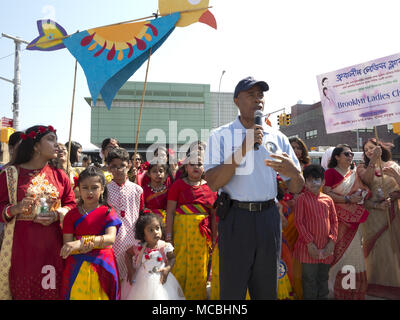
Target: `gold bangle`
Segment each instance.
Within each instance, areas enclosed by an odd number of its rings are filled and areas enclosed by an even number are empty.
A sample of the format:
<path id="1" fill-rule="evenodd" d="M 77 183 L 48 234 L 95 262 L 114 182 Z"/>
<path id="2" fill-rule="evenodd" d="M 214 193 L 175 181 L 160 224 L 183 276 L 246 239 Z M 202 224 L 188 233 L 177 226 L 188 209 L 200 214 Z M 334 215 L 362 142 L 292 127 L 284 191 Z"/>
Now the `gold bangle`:
<path id="1" fill-rule="evenodd" d="M 9 205 L 4 209 L 3 213 L 5 222 L 9 222 L 15 217 L 11 214 L 10 209 L 13 205 Z"/>
<path id="2" fill-rule="evenodd" d="M 93 245 L 94 247 L 95 239 L 96 236 L 92 235 L 94 236 L 90 236 L 90 240 L 89 240 L 91 245 Z"/>
<path id="3" fill-rule="evenodd" d="M 100 249 L 103 248 L 104 244 L 104 235 L 102 235 L 100 236 L 100 240 L 99 247 Z"/>

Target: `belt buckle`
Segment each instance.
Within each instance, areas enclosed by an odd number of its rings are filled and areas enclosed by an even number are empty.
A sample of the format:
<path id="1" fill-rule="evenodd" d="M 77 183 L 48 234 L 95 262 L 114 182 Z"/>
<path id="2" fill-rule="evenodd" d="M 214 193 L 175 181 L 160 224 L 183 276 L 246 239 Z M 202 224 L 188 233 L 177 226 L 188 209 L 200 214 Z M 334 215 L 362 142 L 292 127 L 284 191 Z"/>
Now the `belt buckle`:
<path id="1" fill-rule="evenodd" d="M 249 211 L 253 212 L 256 211 L 260 211 L 261 204 L 259 203 L 255 203 L 251 202 L 250 204 L 249 202 Z"/>

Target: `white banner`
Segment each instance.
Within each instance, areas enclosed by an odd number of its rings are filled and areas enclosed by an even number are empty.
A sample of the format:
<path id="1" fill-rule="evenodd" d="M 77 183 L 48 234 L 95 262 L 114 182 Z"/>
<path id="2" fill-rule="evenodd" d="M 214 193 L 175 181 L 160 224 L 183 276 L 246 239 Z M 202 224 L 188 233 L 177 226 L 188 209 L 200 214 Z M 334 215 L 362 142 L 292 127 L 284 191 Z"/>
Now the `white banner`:
<path id="1" fill-rule="evenodd" d="M 326 129 L 328 134 L 362 128 L 369 128 L 375 126 L 391 123 L 400 122 L 400 54 L 394 55 L 382 58 L 317 76 L 318 84 Z"/>

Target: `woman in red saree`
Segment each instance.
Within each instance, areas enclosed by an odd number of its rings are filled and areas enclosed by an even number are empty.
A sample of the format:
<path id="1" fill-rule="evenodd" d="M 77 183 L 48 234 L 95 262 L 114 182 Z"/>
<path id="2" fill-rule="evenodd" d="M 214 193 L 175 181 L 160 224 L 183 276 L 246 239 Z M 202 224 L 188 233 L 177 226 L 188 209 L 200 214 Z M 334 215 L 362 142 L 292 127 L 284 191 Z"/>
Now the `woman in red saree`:
<path id="1" fill-rule="evenodd" d="M 64 245 L 61 250 L 60 254 L 66 261 L 62 285 L 62 295 L 64 299 L 71 300 L 118 300 L 120 296 L 120 286 L 118 270 L 114 252 L 111 246 L 114 244 L 118 228 L 122 225 L 115 210 L 108 206 L 105 186 L 106 182 L 105 177 L 101 170 L 94 167 L 89 167 L 80 174 L 78 182 L 81 198 L 79 206 L 68 213 L 64 221 L 63 229 Z"/>
<path id="2" fill-rule="evenodd" d="M 175 248 L 176 258 L 176 262 L 172 271 L 182 288 L 187 299 L 205 300 L 207 297 L 206 287 L 207 283 L 207 266 L 209 258 L 209 249 L 211 246 L 211 220 L 210 216 L 213 210 L 213 205 L 216 199 L 216 193 L 211 190 L 203 178 L 204 172 L 202 156 L 188 157 L 185 166 L 185 172 L 181 179 L 176 180 L 169 189 L 168 196 L 166 224 L 166 241 L 172 242 Z"/>
<path id="3" fill-rule="evenodd" d="M 325 171 L 325 185 L 323 188 L 323 192 L 329 195 L 334 201 L 338 219 L 338 236 L 334 251 L 334 260 L 331 265 L 329 276 L 329 289 L 334 292 L 335 299 L 346 300 L 364 300 L 367 288 L 367 279 L 365 263 L 362 246 L 362 231 L 359 225 L 367 220 L 368 213 L 362 205 L 364 195 L 368 194 L 369 190 L 361 181 L 353 164 L 353 154 L 349 145 L 341 145 L 334 149 L 328 167 L 331 168 Z"/>
<path id="4" fill-rule="evenodd" d="M 56 132 L 52 126 L 35 126 L 28 129 L 21 136 L 21 142 L 16 152 L 16 157 L 9 167 L 0 176 L 0 221 L 6 223 L 5 236 L 0 255 L 0 299 L 47 300 L 60 299 L 61 282 L 64 263 L 59 254 L 62 244 L 62 233 L 59 220 L 62 220 L 67 212 L 76 206 L 74 197 L 69 178 L 63 170 L 50 167 L 48 161 L 57 157 L 57 137 Z M 49 216 L 45 217 L 37 216 L 38 202 L 39 197 L 48 203 L 50 212 Z"/>

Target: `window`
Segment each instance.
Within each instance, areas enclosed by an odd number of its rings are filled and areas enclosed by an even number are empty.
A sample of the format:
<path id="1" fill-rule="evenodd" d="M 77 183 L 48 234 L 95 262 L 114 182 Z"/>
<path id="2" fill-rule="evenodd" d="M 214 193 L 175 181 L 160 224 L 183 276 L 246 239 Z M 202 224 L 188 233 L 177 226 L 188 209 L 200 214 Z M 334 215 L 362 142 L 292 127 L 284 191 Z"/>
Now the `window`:
<path id="1" fill-rule="evenodd" d="M 387 124 L 387 129 L 389 133 L 393 133 L 393 124 Z"/>
<path id="2" fill-rule="evenodd" d="M 374 128 L 372 127 L 368 128 L 362 128 L 358 129 L 358 132 L 370 132 L 368 133 L 374 132 Z"/>
<path id="3" fill-rule="evenodd" d="M 306 134 L 306 139 L 312 139 L 317 137 L 317 130 L 310 130 L 312 131 L 307 131 Z"/>

